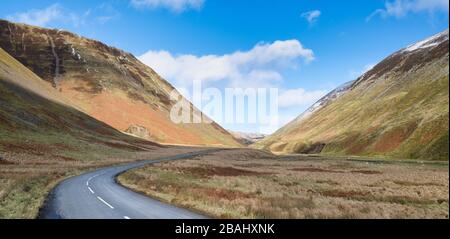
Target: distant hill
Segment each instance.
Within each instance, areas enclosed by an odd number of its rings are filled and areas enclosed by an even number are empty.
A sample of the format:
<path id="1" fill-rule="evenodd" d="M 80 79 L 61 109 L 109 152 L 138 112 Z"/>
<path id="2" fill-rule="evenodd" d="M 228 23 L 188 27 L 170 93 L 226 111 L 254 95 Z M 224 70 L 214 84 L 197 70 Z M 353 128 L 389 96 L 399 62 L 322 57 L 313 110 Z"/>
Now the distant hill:
<path id="1" fill-rule="evenodd" d="M 259 141 L 265 138 L 267 135 L 256 133 L 249 133 L 233 131 L 230 131 L 231 134 L 240 142 L 244 145 L 250 145 Z"/>
<path id="2" fill-rule="evenodd" d="M 174 88 L 149 67 L 143 64 L 132 55 L 116 48 L 108 46 L 98 41 L 88 39 L 66 31 L 53 29 L 48 29 L 0 20 L 0 47 L 37 75 L 47 84 L 58 90 L 62 96 L 68 99 L 67 104 L 80 110 L 120 131 L 124 132 L 130 128 L 137 125 L 148 132 L 149 140 L 162 143 L 197 145 L 238 146 L 240 145 L 229 133 L 217 124 L 174 124 L 169 117 L 170 109 L 175 102 L 170 99 L 170 93 Z M 195 109 L 196 116 L 203 114 Z"/>
<path id="3" fill-rule="evenodd" d="M 444 160 L 448 160 L 449 130 L 449 30 L 436 35 L 405 48 L 391 55 L 356 80 L 345 85 L 332 92 L 318 102 L 299 117 L 272 135 L 254 145 L 254 147 L 267 149 L 275 152 L 290 153 L 313 153 L 347 155 L 363 155 L 393 158 L 412 158 Z"/>

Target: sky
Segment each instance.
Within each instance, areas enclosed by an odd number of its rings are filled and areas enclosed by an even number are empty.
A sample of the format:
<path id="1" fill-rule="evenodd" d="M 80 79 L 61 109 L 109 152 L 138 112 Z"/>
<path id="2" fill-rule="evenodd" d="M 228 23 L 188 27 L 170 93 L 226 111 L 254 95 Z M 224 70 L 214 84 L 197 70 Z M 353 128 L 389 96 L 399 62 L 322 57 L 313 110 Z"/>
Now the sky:
<path id="1" fill-rule="evenodd" d="M 393 52 L 448 28 L 448 0 L 290 0 L 245 1 L 241 0 L 92 0 L 88 1 L 22 0 L 3 0 L 0 12 L 0 18 L 51 28 L 65 29 L 86 37 L 96 39 L 129 52 L 154 69 L 178 89 L 191 89 L 194 81 L 201 80 L 203 87 L 214 87 L 224 92 L 225 88 L 278 88 L 278 123 L 269 127 L 263 126 L 259 123 L 227 123 L 213 117 L 226 128 L 237 131 L 271 133 L 300 114 L 328 92 L 342 84 L 355 79 Z"/>

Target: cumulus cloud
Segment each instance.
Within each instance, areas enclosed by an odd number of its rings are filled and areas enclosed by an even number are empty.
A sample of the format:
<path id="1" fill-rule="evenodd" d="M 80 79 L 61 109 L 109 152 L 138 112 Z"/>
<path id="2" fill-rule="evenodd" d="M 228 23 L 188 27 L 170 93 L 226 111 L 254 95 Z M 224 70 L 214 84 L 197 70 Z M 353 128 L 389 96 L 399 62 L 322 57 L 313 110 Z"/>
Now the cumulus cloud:
<path id="1" fill-rule="evenodd" d="M 369 21 L 375 16 L 381 16 L 382 18 L 393 17 L 400 18 L 405 16 L 409 13 L 428 12 L 432 13 L 438 11 L 448 12 L 449 6 L 449 0 L 395 0 L 393 1 L 385 1 L 385 8 L 381 9 L 378 9 L 371 14 L 366 20 Z"/>
<path id="2" fill-rule="evenodd" d="M 298 106 L 307 106 L 311 105 L 316 102 L 325 95 L 326 95 L 327 92 L 322 90 L 312 91 L 306 91 L 306 90 L 302 88 L 299 88 L 295 89 L 283 90 L 279 96 L 279 107 L 284 108 Z"/>
<path id="3" fill-rule="evenodd" d="M 190 9 L 195 9 L 197 10 L 202 8 L 205 1 L 206 0 L 131 0 L 132 5 L 137 8 L 150 8 L 154 9 L 159 7 L 169 9 L 176 12 L 181 12 Z"/>
<path id="4" fill-rule="evenodd" d="M 321 11 L 317 10 L 313 10 L 311 11 L 305 12 L 301 14 L 301 17 L 307 20 L 309 24 L 312 24 L 316 22 L 321 15 Z"/>
<path id="5" fill-rule="evenodd" d="M 308 62 L 314 60 L 314 52 L 310 49 L 304 48 L 302 44 L 297 40 L 288 40 L 284 41 L 276 41 L 272 43 L 262 43 L 258 44 L 248 51 L 238 51 L 230 54 L 220 55 L 206 55 L 202 56 L 190 55 L 174 55 L 167 51 L 149 51 L 139 57 L 141 61 L 154 69 L 165 78 L 169 80 L 179 87 L 183 87 L 191 85 L 193 81 L 213 82 L 227 80 L 230 87 L 248 87 L 252 84 L 257 87 L 271 86 L 282 80 L 282 76 L 280 72 L 284 69 L 296 67 L 301 60 Z"/>

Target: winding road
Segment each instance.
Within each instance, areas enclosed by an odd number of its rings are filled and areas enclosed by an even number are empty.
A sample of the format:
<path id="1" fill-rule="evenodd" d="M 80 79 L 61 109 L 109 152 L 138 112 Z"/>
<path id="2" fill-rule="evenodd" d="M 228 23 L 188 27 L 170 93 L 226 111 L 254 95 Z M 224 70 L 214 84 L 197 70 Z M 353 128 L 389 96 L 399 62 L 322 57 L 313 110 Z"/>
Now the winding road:
<path id="1" fill-rule="evenodd" d="M 164 203 L 135 192 L 116 183 L 115 178 L 118 175 L 128 170 L 152 164 L 168 161 L 183 159 L 205 154 L 215 150 L 205 150 L 196 152 L 177 155 L 154 160 L 143 161 L 124 165 L 110 167 L 101 169 L 64 180 L 51 192 L 47 202 L 41 211 L 40 218 L 45 219 L 204 219 L 205 217 L 196 213 Z"/>

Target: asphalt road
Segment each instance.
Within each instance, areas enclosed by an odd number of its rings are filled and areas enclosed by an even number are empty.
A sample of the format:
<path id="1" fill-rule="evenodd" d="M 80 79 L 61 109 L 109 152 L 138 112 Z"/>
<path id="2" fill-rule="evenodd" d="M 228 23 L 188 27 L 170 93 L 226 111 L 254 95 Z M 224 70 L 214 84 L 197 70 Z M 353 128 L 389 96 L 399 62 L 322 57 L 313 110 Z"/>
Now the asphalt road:
<path id="1" fill-rule="evenodd" d="M 48 199 L 40 214 L 40 218 L 45 219 L 202 219 L 206 217 L 190 211 L 170 205 L 137 193 L 116 183 L 115 178 L 118 174 L 122 173 L 128 170 L 151 164 L 162 162 L 182 159 L 204 154 L 212 151 L 210 150 L 177 155 L 156 160 L 143 161 L 125 165 L 109 167 L 67 179 L 62 182 L 53 190 Z"/>

